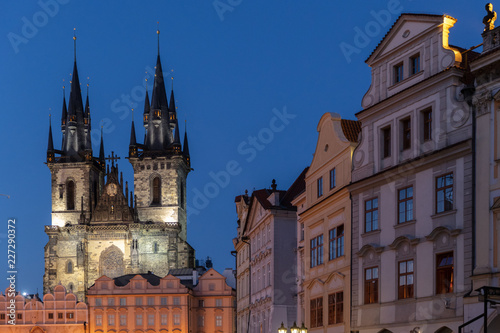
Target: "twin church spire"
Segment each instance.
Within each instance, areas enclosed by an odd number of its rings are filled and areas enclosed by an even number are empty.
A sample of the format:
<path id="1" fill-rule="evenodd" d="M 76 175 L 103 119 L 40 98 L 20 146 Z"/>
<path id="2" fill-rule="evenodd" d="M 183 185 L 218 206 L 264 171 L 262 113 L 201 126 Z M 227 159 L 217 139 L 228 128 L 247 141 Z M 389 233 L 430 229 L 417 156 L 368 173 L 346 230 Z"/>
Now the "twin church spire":
<path id="1" fill-rule="evenodd" d="M 189 165 L 189 152 L 186 132 L 184 136 L 184 144 L 181 146 L 180 135 L 180 130 L 178 122 L 173 89 L 173 83 L 170 98 L 170 103 L 168 103 L 158 44 L 158 52 L 151 102 L 147 89 L 145 98 L 143 120 L 145 130 L 144 143 L 137 143 L 134 120 L 132 120 L 129 150 L 129 158 L 180 155 L 184 157 Z M 99 157 L 93 157 L 91 135 L 91 121 L 88 88 L 87 84 L 87 95 L 85 107 L 83 103 L 76 59 L 76 35 L 74 39 L 75 54 L 69 100 L 67 105 L 65 93 L 63 95 L 63 102 L 61 122 L 61 130 L 63 134 L 61 150 L 54 149 L 51 123 L 49 127 L 49 140 L 47 150 L 47 163 L 62 162 L 75 162 L 94 161 L 99 165 L 104 166 L 104 158 L 102 130 Z M 61 155 L 56 160 L 55 154 Z M 158 32 L 158 42 L 159 44 L 159 29 Z"/>

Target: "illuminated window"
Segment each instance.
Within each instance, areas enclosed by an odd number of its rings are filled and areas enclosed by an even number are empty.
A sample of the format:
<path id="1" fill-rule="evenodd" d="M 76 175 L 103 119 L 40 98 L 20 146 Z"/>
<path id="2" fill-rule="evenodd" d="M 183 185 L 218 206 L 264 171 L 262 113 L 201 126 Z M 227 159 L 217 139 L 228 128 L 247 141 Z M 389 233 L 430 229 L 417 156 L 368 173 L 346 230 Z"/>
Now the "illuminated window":
<path id="1" fill-rule="evenodd" d="M 365 203 L 365 232 L 369 232 L 371 231 L 378 230 L 378 198 L 372 198 L 374 199 L 366 200 Z"/>
<path id="2" fill-rule="evenodd" d="M 108 326 L 114 326 L 115 324 L 115 315 L 113 314 L 109 314 L 108 317 Z"/>
<path id="3" fill-rule="evenodd" d="M 167 323 L 167 314 L 161 314 L 161 325 L 167 325 L 168 321 Z"/>
<path id="4" fill-rule="evenodd" d="M 378 303 L 378 279 L 379 281 L 378 267 L 374 267 L 365 269 L 365 277 L 364 288 L 365 286 L 364 295 L 364 304 Z"/>
<path id="5" fill-rule="evenodd" d="M 412 298 L 414 294 L 414 279 L 413 260 L 403 261 L 399 262 L 398 275 L 399 279 L 398 296 L 399 299 Z"/>
<path id="6" fill-rule="evenodd" d="M 96 326 L 102 326 L 102 316 L 103 315 L 100 314 L 96 315 L 95 322 L 96 322 Z"/>
<path id="7" fill-rule="evenodd" d="M 222 327 L 222 316 L 216 316 L 215 320 L 216 326 L 217 327 Z"/>
<path id="8" fill-rule="evenodd" d="M 328 323 L 329 325 L 341 323 L 343 322 L 343 291 L 339 292 L 328 295 Z"/>
<path id="9" fill-rule="evenodd" d="M 454 265 L 453 252 L 446 253 L 440 254 L 436 256 L 436 294 L 451 293 L 453 292 Z"/>
<path id="10" fill-rule="evenodd" d="M 436 178 L 436 213 L 441 213 L 447 211 L 453 210 L 453 174 L 451 173 Z"/>
<path id="11" fill-rule="evenodd" d="M 413 185 L 403 189 L 398 190 L 398 223 L 402 223 L 414 220 L 413 219 Z"/>
<path id="12" fill-rule="evenodd" d="M 174 313 L 173 318 L 174 325 L 180 325 L 180 314 L 175 314 Z"/>
<path id="13" fill-rule="evenodd" d="M 312 299 L 310 302 L 310 324 L 311 328 L 322 327 L 323 325 L 323 297 L 319 297 L 321 298 Z"/>

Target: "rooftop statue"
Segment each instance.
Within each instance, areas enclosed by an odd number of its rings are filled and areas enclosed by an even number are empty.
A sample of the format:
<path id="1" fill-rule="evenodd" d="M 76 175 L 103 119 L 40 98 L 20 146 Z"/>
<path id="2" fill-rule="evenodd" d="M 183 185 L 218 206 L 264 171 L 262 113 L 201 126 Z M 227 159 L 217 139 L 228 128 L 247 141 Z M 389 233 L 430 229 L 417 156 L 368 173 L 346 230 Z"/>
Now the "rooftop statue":
<path id="1" fill-rule="evenodd" d="M 494 23 L 497 17 L 497 15 L 495 11 L 493 11 L 493 7 L 492 3 L 487 3 L 485 6 L 486 12 L 487 10 L 487 14 L 483 19 L 483 23 L 485 26 L 484 32 L 495 29 L 494 28 Z"/>

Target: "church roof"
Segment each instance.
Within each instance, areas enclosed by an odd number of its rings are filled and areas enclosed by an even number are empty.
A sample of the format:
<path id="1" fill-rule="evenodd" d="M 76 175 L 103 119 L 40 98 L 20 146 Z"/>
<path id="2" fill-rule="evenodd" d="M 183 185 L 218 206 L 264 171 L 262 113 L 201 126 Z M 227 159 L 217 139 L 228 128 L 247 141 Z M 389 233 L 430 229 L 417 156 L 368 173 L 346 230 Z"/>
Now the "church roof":
<path id="1" fill-rule="evenodd" d="M 137 275 L 140 275 L 145 279 L 153 286 L 158 286 L 160 283 L 161 278 L 151 272 L 147 272 L 149 273 L 141 274 L 129 274 L 114 278 L 113 280 L 114 280 L 116 286 L 125 286 L 129 283 L 131 279 Z"/>

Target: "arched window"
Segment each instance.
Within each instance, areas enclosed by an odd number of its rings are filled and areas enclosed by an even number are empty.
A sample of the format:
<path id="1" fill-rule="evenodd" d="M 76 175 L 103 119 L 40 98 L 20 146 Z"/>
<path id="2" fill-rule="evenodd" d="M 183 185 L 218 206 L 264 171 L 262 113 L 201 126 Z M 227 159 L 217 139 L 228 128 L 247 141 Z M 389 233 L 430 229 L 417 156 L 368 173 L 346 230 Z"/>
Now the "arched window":
<path id="1" fill-rule="evenodd" d="M 70 274 L 73 273 L 73 265 L 72 261 L 68 261 L 67 264 L 66 269 L 66 273 Z"/>
<path id="2" fill-rule="evenodd" d="M 159 205 L 161 201 L 161 180 L 158 176 L 153 179 L 152 185 L 152 205 Z"/>
<path id="3" fill-rule="evenodd" d="M 70 180 L 67 184 L 67 197 L 66 195 L 67 210 L 74 210 L 75 208 L 75 186 L 74 181 Z"/>
<path id="4" fill-rule="evenodd" d="M 73 284 L 74 283 L 70 283 L 68 287 L 68 290 L 72 292 L 73 292 L 74 287 Z"/>

